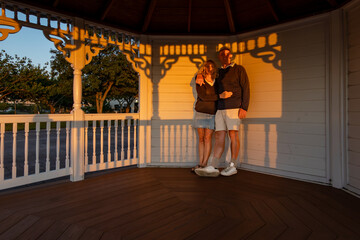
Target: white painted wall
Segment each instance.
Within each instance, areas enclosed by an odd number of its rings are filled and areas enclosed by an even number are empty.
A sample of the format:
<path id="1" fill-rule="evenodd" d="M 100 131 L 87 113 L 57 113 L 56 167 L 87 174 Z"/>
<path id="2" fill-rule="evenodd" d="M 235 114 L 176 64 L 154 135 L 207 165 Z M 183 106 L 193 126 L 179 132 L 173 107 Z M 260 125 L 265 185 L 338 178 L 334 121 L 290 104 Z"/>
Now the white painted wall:
<path id="1" fill-rule="evenodd" d="M 347 139 L 348 143 L 348 147 L 347 151 L 348 155 L 348 188 L 360 194 L 360 2 L 358 1 L 346 10 L 345 19 L 347 26 L 347 30 L 346 34 L 347 40 L 347 48 L 348 56 L 347 61 L 348 67 L 347 71 L 348 76 L 347 89 L 348 99 L 347 97 L 348 110 L 347 115 L 348 119 L 347 123 L 348 131 Z"/>
<path id="2" fill-rule="evenodd" d="M 251 84 L 251 101 L 247 119 L 243 121 L 242 128 L 243 132 L 242 137 L 241 157 L 242 167 L 255 170 L 316 181 L 327 182 L 326 132 L 326 73 L 327 69 L 326 54 L 326 31 L 327 25 L 323 21 L 293 27 L 283 30 L 270 32 L 274 44 L 279 51 L 281 64 L 277 69 L 272 63 L 266 63 L 260 58 L 255 58 L 250 54 L 245 54 L 241 56 L 242 63 L 247 70 Z M 248 42 L 263 35 L 259 34 L 244 41 Z"/>
<path id="3" fill-rule="evenodd" d="M 247 118 L 241 124 L 241 146 L 239 160 L 242 168 L 278 175 L 331 184 L 332 177 L 341 178 L 342 169 L 338 170 L 337 164 L 341 165 L 344 160 L 340 157 L 331 157 L 331 147 L 342 140 L 334 135 L 333 126 L 338 132 L 339 123 L 332 120 L 337 113 L 331 108 L 332 101 L 342 95 L 334 95 L 330 89 L 334 88 L 332 72 L 335 67 L 331 57 L 333 53 L 332 45 L 334 32 L 332 22 L 334 18 L 331 13 L 246 34 L 225 38 L 157 36 L 149 37 L 152 49 L 151 90 L 152 99 L 151 126 L 151 159 L 147 166 L 173 166 L 188 167 L 196 164 L 198 160 L 197 151 L 197 134 L 191 126 L 193 114 L 193 105 L 196 97 L 192 83 L 192 79 L 197 70 L 196 64 L 200 58 L 204 60 L 210 58 L 218 62 L 216 51 L 219 45 L 226 44 L 233 49 L 235 62 L 244 66 L 249 76 L 251 88 L 251 100 Z M 341 146 L 336 150 L 341 156 Z M 342 187 L 340 181 L 336 187 Z M 337 84 L 342 79 L 338 77 Z"/>

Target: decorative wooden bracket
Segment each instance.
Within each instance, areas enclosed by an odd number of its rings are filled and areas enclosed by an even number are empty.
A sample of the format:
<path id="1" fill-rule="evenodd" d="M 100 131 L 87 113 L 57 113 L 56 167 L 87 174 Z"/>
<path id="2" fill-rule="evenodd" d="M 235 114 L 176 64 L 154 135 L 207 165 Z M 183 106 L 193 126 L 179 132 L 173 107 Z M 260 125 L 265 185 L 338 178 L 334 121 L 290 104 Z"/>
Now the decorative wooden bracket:
<path id="1" fill-rule="evenodd" d="M 1 12 L 0 19 L 0 41 L 1 41 L 5 40 L 8 36 L 9 34 L 13 34 L 19 32 L 21 29 L 21 25 L 16 21 L 10 18 L 6 17 L 4 8 L 3 7 Z M 6 28 L 2 27 L 5 26 Z M 10 28 L 10 29 L 8 28 L 9 26 Z"/>

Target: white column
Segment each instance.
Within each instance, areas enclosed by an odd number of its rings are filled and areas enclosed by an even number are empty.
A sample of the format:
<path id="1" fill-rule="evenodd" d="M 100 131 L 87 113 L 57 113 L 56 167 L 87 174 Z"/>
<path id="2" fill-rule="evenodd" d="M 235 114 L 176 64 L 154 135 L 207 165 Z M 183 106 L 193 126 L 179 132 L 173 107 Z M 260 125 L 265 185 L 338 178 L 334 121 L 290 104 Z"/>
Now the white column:
<path id="1" fill-rule="evenodd" d="M 75 68 L 74 71 L 73 93 L 73 97 L 74 103 L 72 112 L 73 118 L 71 130 L 71 166 L 72 170 L 71 175 L 71 181 L 79 181 L 84 179 L 84 163 L 85 165 L 84 157 L 84 151 L 85 147 L 84 140 L 84 113 L 81 108 L 82 89 L 81 74 L 81 70 Z"/>
<path id="2" fill-rule="evenodd" d="M 139 120 L 138 124 L 139 124 L 138 130 L 139 134 L 137 140 L 138 138 L 138 167 L 144 167 L 151 162 L 151 124 L 152 108 L 152 103 L 151 81 L 140 69 L 139 90 Z"/>
<path id="3" fill-rule="evenodd" d="M 330 37 L 330 53 L 329 84 L 329 140 L 330 176 L 332 187 L 340 188 L 344 187 L 346 183 L 345 178 L 345 148 L 344 127 L 345 109 L 344 98 L 345 94 L 344 86 L 345 82 L 344 71 L 344 47 L 343 18 L 342 9 L 331 12 Z"/>
<path id="4" fill-rule="evenodd" d="M 75 18 L 74 27 L 73 32 L 74 42 L 76 46 L 75 50 L 71 52 L 70 61 L 74 70 L 73 93 L 73 99 L 74 103 L 72 112 L 73 118 L 71 130 L 71 152 L 70 150 L 71 158 L 71 175 L 70 177 L 71 181 L 79 181 L 84 179 L 85 167 L 85 146 L 84 131 L 85 125 L 84 123 L 85 115 L 81 108 L 82 94 L 82 80 L 81 78 L 82 70 L 85 65 L 86 60 L 84 20 L 79 18 Z"/>

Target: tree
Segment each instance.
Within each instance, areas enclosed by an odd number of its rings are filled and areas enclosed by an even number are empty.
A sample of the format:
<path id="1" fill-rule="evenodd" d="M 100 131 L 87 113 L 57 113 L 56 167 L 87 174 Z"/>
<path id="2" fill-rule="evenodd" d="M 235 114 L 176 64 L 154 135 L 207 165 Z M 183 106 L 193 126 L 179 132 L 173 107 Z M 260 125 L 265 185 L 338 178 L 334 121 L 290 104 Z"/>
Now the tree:
<path id="1" fill-rule="evenodd" d="M 52 54 L 50 62 L 51 72 L 50 74 L 53 85 L 49 89 L 48 104 L 52 113 L 55 112 L 55 108 L 60 109 L 62 108 L 66 110 L 72 108 L 73 100 L 73 70 L 70 63 L 66 61 L 61 51 L 51 50 L 51 54 Z"/>
<path id="2" fill-rule="evenodd" d="M 109 45 L 96 56 L 92 60 L 83 70 L 84 92 L 84 100 L 96 105 L 98 113 L 102 113 L 104 102 L 110 94 L 114 98 L 117 96 L 121 96 L 129 98 L 129 95 L 136 97 L 138 91 L 138 73 L 134 71 L 130 63 L 126 59 L 117 46 Z M 113 92 L 109 94 L 111 90 Z"/>
<path id="3" fill-rule="evenodd" d="M 13 57 L 12 57 L 7 54 L 6 54 L 4 50 L 1 51 L 0 50 L 0 100 L 5 100 L 10 97 L 9 96 L 10 94 L 14 92 L 14 87 L 17 83 L 17 81 L 15 81 L 13 77 L 13 73 L 15 72 L 15 65 L 13 61 Z"/>
<path id="4" fill-rule="evenodd" d="M 127 86 L 125 86 L 121 87 L 117 86 L 112 89 L 110 94 L 110 98 L 117 100 L 122 107 L 125 106 L 126 106 L 126 112 L 129 112 L 130 108 L 130 106 L 138 96 L 138 81 L 132 80 L 134 81 L 129 81 Z"/>
<path id="5" fill-rule="evenodd" d="M 27 57 L 21 58 L 17 56 L 13 57 L 5 53 L 4 50 L 0 52 L 0 100 L 6 101 L 10 100 L 14 101 L 29 101 L 35 103 L 39 113 L 41 110 L 40 106 L 46 99 L 49 84 L 51 85 L 48 74 L 45 67 L 35 66 L 30 59 L 26 58 Z"/>
<path id="6" fill-rule="evenodd" d="M 23 99 L 33 94 L 29 91 L 29 87 L 35 89 L 37 88 L 31 84 L 41 71 L 38 66 L 37 68 L 33 66 L 31 60 L 25 57 L 24 58 L 20 58 L 16 55 L 13 57 L 9 55 L 3 50 L 0 53 L 0 100 L 12 100 Z"/>

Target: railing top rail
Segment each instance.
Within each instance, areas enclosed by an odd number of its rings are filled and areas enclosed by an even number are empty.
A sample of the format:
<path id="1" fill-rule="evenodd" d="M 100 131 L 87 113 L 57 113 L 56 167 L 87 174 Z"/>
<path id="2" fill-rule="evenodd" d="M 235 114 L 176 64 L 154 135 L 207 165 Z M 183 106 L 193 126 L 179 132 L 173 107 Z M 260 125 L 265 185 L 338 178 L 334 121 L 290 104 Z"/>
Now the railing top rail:
<path id="1" fill-rule="evenodd" d="M 41 122 L 64 121 L 72 121 L 72 114 L 5 114 L 0 116 L 0 123 L 16 123 L 37 122 Z M 120 120 L 135 119 L 139 119 L 139 113 L 104 113 L 100 114 L 85 114 L 85 121 L 100 120 Z"/>
<path id="2" fill-rule="evenodd" d="M 71 121 L 72 119 L 72 115 L 70 114 L 7 114 L 5 115 L 0 115 L 0 123 L 15 123 L 36 122 L 43 122 L 62 121 Z"/>
<path id="3" fill-rule="evenodd" d="M 85 114 L 85 121 L 98 120 L 118 120 L 135 119 L 139 119 L 139 113 L 104 113 L 100 114 Z"/>

